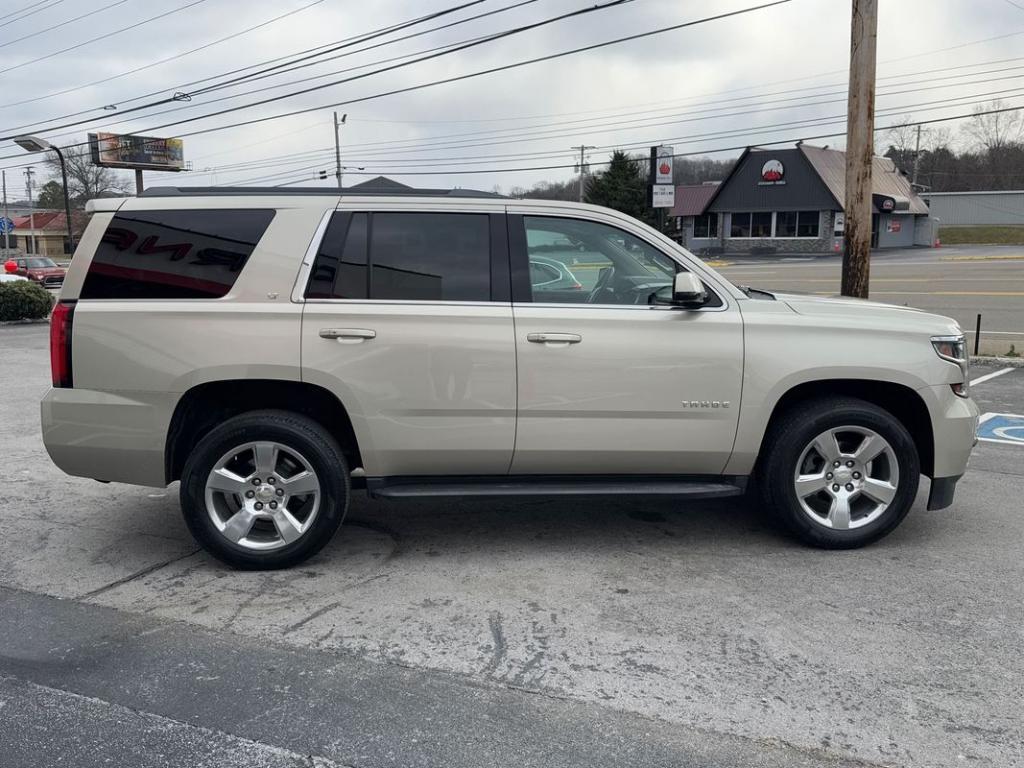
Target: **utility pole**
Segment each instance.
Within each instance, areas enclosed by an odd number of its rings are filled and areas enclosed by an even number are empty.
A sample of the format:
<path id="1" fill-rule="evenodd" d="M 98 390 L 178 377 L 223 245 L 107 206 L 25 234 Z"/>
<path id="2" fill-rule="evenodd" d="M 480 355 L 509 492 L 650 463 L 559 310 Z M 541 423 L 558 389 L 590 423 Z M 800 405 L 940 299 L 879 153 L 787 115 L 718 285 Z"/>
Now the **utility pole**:
<path id="1" fill-rule="evenodd" d="M 4 169 L 0 174 L 2 178 L 3 213 L 4 219 L 9 220 L 6 186 L 6 172 Z M 6 225 L 4 228 L 4 247 L 5 251 L 9 251 L 10 247 L 10 234 Z"/>
<path id="2" fill-rule="evenodd" d="M 29 219 L 31 250 L 33 254 L 38 254 L 34 222 L 33 182 L 33 177 L 35 173 L 34 168 L 30 167 L 25 168 L 24 172 L 26 179 L 26 188 L 30 210 Z"/>
<path id="3" fill-rule="evenodd" d="M 595 146 L 589 145 L 573 146 L 571 149 L 580 151 L 578 167 L 579 173 L 579 202 L 584 202 L 586 168 L 585 153 L 587 150 L 596 148 Z"/>
<path id="4" fill-rule="evenodd" d="M 916 140 L 913 164 L 912 177 L 911 181 L 912 187 L 916 187 L 918 178 L 918 174 L 920 150 L 920 146 L 922 126 L 919 124 L 916 128 Z"/>
<path id="5" fill-rule="evenodd" d="M 340 126 L 346 123 L 347 113 L 343 114 L 339 122 L 337 111 L 333 112 L 334 122 L 336 171 L 335 174 L 339 191 L 342 189 L 342 170 L 340 152 Z"/>
<path id="6" fill-rule="evenodd" d="M 874 145 L 874 108 L 877 30 L 877 0 L 852 0 L 851 47 L 848 99 L 845 188 L 845 235 L 841 289 L 842 295 L 862 298 L 868 298 L 872 217 L 871 182 Z"/>

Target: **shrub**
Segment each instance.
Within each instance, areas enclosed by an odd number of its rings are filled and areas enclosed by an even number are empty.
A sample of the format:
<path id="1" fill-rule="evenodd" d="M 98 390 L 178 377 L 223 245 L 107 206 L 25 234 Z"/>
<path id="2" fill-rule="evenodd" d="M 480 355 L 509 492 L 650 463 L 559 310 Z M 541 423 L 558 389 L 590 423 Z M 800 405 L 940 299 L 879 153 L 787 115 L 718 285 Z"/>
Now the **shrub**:
<path id="1" fill-rule="evenodd" d="M 54 299 L 48 291 L 35 283 L 27 281 L 0 282 L 0 321 L 10 321 L 40 319 L 47 318 L 54 304 Z"/>

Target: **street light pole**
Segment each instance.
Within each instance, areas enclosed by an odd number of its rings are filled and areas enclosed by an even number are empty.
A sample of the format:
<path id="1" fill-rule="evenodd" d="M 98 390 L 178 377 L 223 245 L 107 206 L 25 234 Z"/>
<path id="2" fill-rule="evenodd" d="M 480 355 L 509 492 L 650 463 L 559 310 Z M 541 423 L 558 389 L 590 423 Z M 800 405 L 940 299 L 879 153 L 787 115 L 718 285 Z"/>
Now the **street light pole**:
<path id="1" fill-rule="evenodd" d="M 43 152 L 49 150 L 54 151 L 59 161 L 61 169 L 65 208 L 67 236 L 69 252 L 74 254 L 74 240 L 71 215 L 71 210 L 65 158 L 58 147 L 43 139 L 32 136 L 19 136 L 14 138 L 14 142 L 29 152 Z"/>
<path id="2" fill-rule="evenodd" d="M 51 145 L 51 147 L 57 156 L 60 163 L 64 196 L 68 245 L 68 250 L 69 254 L 73 254 L 75 250 L 70 202 L 65 158 L 59 148 Z"/>

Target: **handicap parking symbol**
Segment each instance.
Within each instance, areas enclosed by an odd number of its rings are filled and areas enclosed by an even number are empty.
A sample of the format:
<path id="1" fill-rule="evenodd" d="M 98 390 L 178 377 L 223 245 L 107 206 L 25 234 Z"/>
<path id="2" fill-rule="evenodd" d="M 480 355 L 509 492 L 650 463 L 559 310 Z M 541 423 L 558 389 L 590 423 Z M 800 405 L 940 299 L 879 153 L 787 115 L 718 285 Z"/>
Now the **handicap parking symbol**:
<path id="1" fill-rule="evenodd" d="M 983 441 L 1024 446 L 1024 416 L 1012 414 L 986 413 L 980 418 L 977 435 L 979 439 Z"/>

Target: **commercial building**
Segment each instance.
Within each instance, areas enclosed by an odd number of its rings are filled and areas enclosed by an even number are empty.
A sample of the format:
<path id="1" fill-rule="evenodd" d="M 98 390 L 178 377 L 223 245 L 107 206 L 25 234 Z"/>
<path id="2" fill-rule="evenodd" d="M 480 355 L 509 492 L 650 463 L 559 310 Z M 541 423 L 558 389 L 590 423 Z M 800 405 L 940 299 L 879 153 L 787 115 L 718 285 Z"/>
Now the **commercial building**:
<path id="1" fill-rule="evenodd" d="M 67 227 L 65 212 L 37 211 L 30 215 L 13 216 L 14 228 L 10 235 L 11 251 L 54 258 L 66 258 L 71 252 L 67 239 Z M 84 213 L 77 212 L 72 214 L 75 236 L 79 237 L 85 226 L 87 217 Z M 0 234 L 0 249 L 4 244 L 4 237 Z"/>
<path id="2" fill-rule="evenodd" d="M 1024 226 L 1024 190 L 995 191 L 935 192 L 922 194 L 939 226 Z"/>
<path id="3" fill-rule="evenodd" d="M 845 152 L 803 144 L 787 149 L 747 148 L 724 180 L 708 193 L 704 187 L 682 187 L 681 203 L 673 212 L 677 218 L 680 241 L 697 254 L 730 253 L 734 254 L 823 253 L 840 249 L 844 223 Z M 876 248 L 904 247 L 934 244 L 934 225 L 925 202 L 914 192 L 908 179 L 889 158 L 875 157 L 872 172 L 872 246 Z M 699 204 L 706 194 L 706 201 L 701 208 Z"/>

